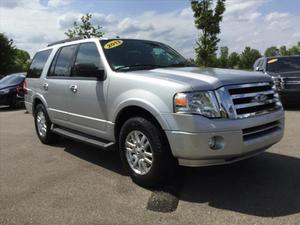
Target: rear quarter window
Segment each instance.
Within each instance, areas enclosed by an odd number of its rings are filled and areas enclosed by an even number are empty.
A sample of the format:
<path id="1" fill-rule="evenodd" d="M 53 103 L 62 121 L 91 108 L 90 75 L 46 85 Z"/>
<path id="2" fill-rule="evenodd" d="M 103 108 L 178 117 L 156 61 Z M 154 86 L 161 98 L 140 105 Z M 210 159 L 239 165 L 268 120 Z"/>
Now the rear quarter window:
<path id="1" fill-rule="evenodd" d="M 41 51 L 36 53 L 35 56 L 34 56 L 29 69 L 27 73 L 27 78 L 40 78 L 41 75 L 44 67 L 52 51 L 52 49 L 48 49 L 48 50 Z"/>

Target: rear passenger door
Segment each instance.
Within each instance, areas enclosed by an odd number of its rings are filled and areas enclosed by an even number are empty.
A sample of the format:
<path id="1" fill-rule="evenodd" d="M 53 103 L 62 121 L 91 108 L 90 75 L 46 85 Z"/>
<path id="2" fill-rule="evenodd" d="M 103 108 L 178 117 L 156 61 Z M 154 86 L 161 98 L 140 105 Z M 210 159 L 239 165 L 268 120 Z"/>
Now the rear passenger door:
<path id="1" fill-rule="evenodd" d="M 27 93 L 25 96 L 25 102 L 27 110 L 31 112 L 32 108 L 33 99 L 37 96 L 38 93 L 43 93 L 44 89 L 43 88 L 43 80 L 41 77 L 42 73 L 46 73 L 48 66 L 46 65 L 49 57 L 52 51 L 52 49 L 48 49 L 36 53 L 30 65 L 30 67 L 28 71 L 27 72 L 26 78 L 27 86 Z"/>
<path id="2" fill-rule="evenodd" d="M 70 112 L 69 117 L 69 128 L 73 129 L 95 136 L 102 138 L 106 138 L 106 128 L 108 121 L 107 122 L 106 105 L 107 80 L 101 81 L 91 74 L 80 72 L 78 68 L 83 66 L 93 67 L 103 71 L 103 67 L 97 45 L 93 41 L 79 44 L 75 58 L 71 76 L 68 82 L 68 89 L 66 97 L 68 110 Z"/>
<path id="3" fill-rule="evenodd" d="M 48 112 L 50 117 L 53 122 L 60 125 L 67 126 L 67 122 L 69 118 L 69 113 L 70 109 L 68 108 L 66 99 L 68 91 L 69 91 L 68 80 L 70 77 L 71 72 L 74 61 L 75 53 L 78 45 L 70 45 L 61 48 L 58 50 L 52 62 L 49 70 L 47 76 L 43 85 L 45 94 L 44 95 L 46 99 L 48 106 Z"/>

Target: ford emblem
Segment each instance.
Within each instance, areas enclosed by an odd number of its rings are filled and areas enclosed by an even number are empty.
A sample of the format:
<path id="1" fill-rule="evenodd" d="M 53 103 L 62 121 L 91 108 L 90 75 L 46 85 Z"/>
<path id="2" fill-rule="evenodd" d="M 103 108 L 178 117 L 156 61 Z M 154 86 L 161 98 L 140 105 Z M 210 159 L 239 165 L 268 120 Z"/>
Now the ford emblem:
<path id="1" fill-rule="evenodd" d="M 268 96 L 264 94 L 258 94 L 258 95 L 254 97 L 254 100 L 259 103 L 264 103 L 268 100 Z"/>

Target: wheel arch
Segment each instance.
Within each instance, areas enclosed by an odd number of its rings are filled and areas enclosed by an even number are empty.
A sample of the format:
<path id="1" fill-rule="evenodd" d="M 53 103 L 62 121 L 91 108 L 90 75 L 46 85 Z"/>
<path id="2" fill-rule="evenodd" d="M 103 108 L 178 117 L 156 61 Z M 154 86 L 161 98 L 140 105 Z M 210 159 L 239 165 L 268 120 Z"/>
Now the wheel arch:
<path id="1" fill-rule="evenodd" d="M 38 104 L 43 104 L 47 109 L 47 105 L 45 100 L 42 96 L 38 95 L 34 97 L 32 103 L 32 111 L 34 114 L 35 109 Z"/>
<path id="2" fill-rule="evenodd" d="M 131 105 L 123 108 L 119 111 L 115 119 L 115 123 L 114 130 L 115 139 L 118 140 L 119 134 L 122 127 L 125 122 L 130 118 L 137 117 L 139 116 L 148 119 L 152 122 L 157 126 L 159 127 L 163 134 L 164 132 L 165 134 L 164 130 L 167 125 L 165 121 L 163 121 L 160 117 L 153 115 L 153 112 L 151 112 L 143 107 L 136 105 Z"/>

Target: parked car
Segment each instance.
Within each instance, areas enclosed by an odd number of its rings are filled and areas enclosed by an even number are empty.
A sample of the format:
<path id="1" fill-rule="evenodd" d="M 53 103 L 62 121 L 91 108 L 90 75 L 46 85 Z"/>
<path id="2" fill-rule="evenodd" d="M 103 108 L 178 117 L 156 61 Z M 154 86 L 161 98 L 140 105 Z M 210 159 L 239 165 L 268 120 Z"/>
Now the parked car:
<path id="1" fill-rule="evenodd" d="M 16 73 L 14 74 L 8 75 L 1 79 L 0 82 L 0 105 L 8 105 L 13 108 L 16 108 L 23 105 L 24 107 L 24 98 L 25 78 L 25 73 Z"/>
<path id="2" fill-rule="evenodd" d="M 254 70 L 263 72 L 264 73 L 270 75 L 273 79 L 276 85 L 278 91 L 281 97 L 281 99 L 284 104 L 291 105 L 291 104 L 300 106 L 300 56 L 278 56 L 274 57 L 263 57 L 257 60 L 254 65 Z"/>
<path id="3" fill-rule="evenodd" d="M 37 135 L 42 143 L 48 144 L 57 141 L 57 134 L 110 150 L 113 146 L 118 147 L 123 164 L 133 180 L 140 185 L 147 186 L 159 185 L 173 174 L 178 164 L 189 167 L 226 164 L 254 156 L 264 151 L 282 138 L 284 130 L 284 114 L 278 94 L 273 88 L 270 76 L 252 72 L 207 68 L 199 68 L 189 65 L 184 57 L 167 45 L 153 41 L 126 39 L 84 39 L 80 40 L 66 40 L 52 44 L 35 54 L 26 79 L 28 87 L 25 102 L 27 110 L 33 113 Z"/>

